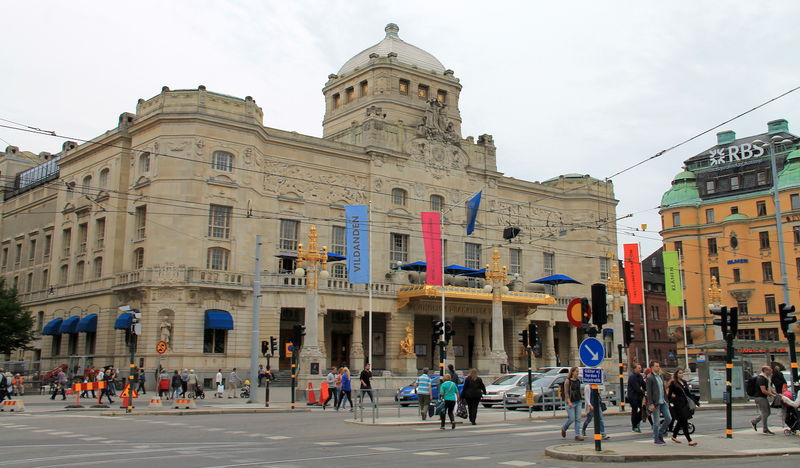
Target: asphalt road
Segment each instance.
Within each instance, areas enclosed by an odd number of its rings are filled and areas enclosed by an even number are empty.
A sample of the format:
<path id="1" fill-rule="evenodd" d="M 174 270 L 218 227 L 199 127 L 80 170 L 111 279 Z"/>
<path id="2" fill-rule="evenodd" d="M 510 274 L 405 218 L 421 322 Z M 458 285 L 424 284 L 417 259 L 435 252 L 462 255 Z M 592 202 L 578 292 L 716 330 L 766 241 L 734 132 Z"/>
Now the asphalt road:
<path id="1" fill-rule="evenodd" d="M 363 426 L 343 423 L 352 413 L 315 410 L 309 413 L 266 414 L 106 417 L 87 413 L 6 413 L 1 416 L 0 467 L 87 467 L 96 466 L 131 467 L 282 467 L 339 467 L 452 466 L 456 467 L 521 466 L 573 467 L 587 464 L 548 459 L 543 454 L 545 447 L 562 442 L 558 420 L 522 421 L 486 423 L 475 426 L 460 425 L 454 430 L 441 431 L 437 426 Z M 702 435 L 713 436 L 723 433 L 725 424 L 724 411 L 703 411 L 694 420 L 702 449 Z M 608 433 L 616 440 L 644 440 L 650 437 L 649 430 L 639 434 L 629 432 L 627 416 L 606 417 Z M 750 466 L 767 461 L 771 467 L 798 467 L 800 456 L 758 459 L 725 460 L 726 466 Z M 747 429 L 750 410 L 737 412 L 734 428 Z M 707 466 L 709 461 L 680 461 L 681 465 Z M 658 447 L 653 446 L 653 454 L 657 461 Z"/>

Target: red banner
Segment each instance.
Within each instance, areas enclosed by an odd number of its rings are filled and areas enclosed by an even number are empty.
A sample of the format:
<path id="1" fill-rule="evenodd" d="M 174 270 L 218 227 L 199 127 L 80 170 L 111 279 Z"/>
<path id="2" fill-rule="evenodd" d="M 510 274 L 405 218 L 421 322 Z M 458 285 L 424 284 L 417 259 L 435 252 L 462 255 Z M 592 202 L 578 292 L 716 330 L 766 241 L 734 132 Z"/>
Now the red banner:
<path id="1" fill-rule="evenodd" d="M 422 212 L 421 215 L 423 236 L 427 267 L 426 270 L 426 284 L 431 285 L 443 285 L 442 268 L 442 254 L 440 216 L 440 212 Z"/>
<path id="2" fill-rule="evenodd" d="M 624 244 L 624 262 L 626 285 L 629 304 L 643 304 L 643 291 L 641 263 L 638 244 Z"/>

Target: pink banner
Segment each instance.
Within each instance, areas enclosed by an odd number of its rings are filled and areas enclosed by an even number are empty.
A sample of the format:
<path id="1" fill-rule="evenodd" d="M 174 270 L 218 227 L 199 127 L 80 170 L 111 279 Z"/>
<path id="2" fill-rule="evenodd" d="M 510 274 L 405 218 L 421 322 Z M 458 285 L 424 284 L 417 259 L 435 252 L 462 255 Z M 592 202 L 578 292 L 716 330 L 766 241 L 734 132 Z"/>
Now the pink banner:
<path id="1" fill-rule="evenodd" d="M 442 257 L 440 219 L 440 212 L 422 212 L 421 215 L 423 237 L 427 268 L 426 267 L 427 275 L 426 284 L 431 285 L 443 285 Z"/>

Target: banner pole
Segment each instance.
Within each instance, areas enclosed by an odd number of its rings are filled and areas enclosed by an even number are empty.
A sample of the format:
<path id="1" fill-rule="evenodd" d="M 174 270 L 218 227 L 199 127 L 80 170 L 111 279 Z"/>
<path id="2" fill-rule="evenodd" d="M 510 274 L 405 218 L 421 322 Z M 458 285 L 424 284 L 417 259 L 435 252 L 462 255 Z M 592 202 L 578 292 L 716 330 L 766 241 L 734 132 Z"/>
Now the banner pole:
<path id="1" fill-rule="evenodd" d="M 686 314 L 687 316 L 686 303 L 684 297 L 683 290 L 684 284 L 682 272 L 682 261 L 681 256 L 679 251 L 678 256 L 678 274 L 681 281 L 681 288 L 680 288 L 682 308 L 681 309 L 682 323 L 684 334 L 684 343 L 685 365 L 685 370 L 688 370 L 689 366 L 688 341 L 688 332 L 686 322 Z"/>
<path id="2" fill-rule="evenodd" d="M 649 351 L 648 328 L 646 302 L 644 290 L 644 286 L 643 271 L 641 255 L 641 244 L 637 242 L 638 248 L 638 266 L 641 280 L 642 300 L 642 305 L 641 303 L 643 320 L 644 334 L 645 356 L 648 367 L 650 366 Z"/>
<path id="3" fill-rule="evenodd" d="M 368 303 L 368 362 L 372 366 L 373 350 L 373 298 L 372 275 L 371 235 L 372 219 L 371 221 L 372 213 L 372 203 L 370 199 L 368 203 L 368 216 L 367 220 L 368 234 Z"/>

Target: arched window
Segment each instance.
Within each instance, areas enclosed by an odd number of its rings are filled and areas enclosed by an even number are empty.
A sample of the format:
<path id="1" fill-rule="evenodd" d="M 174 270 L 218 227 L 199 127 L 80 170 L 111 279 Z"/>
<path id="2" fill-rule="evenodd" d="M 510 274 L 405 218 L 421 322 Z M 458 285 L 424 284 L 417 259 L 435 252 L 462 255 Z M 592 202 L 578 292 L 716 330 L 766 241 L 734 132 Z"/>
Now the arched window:
<path id="1" fill-rule="evenodd" d="M 393 188 L 391 194 L 392 192 L 392 204 L 400 206 L 405 206 L 407 201 L 407 191 L 403 189 L 399 188 Z"/>
<path id="2" fill-rule="evenodd" d="M 133 257 L 133 265 L 134 269 L 142 269 L 144 262 L 144 248 L 138 248 L 134 250 Z"/>
<path id="3" fill-rule="evenodd" d="M 444 197 L 439 195 L 431 195 L 430 200 L 430 210 L 436 212 L 442 212 L 444 205 Z"/>
<path id="4" fill-rule="evenodd" d="M 229 250 L 222 248 L 215 247 L 208 249 L 207 258 L 207 269 L 216 270 L 228 270 Z"/>
<path id="5" fill-rule="evenodd" d="M 139 157 L 139 174 L 144 174 L 150 171 L 150 152 L 143 152 Z"/>
<path id="6" fill-rule="evenodd" d="M 228 172 L 232 172 L 233 166 L 233 155 L 227 152 L 221 151 L 214 151 L 212 158 L 212 168 L 217 171 Z"/>
<path id="7" fill-rule="evenodd" d="M 85 195 L 89 195 L 91 187 L 92 177 L 91 175 L 88 175 L 84 177 L 82 187 L 82 194 Z"/>
<path id="8" fill-rule="evenodd" d="M 106 188 L 108 184 L 109 169 L 105 168 L 99 173 L 99 179 L 98 184 L 99 188 Z"/>

